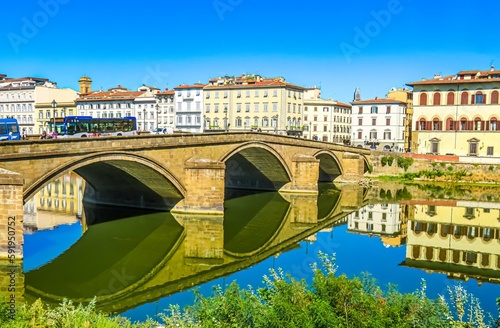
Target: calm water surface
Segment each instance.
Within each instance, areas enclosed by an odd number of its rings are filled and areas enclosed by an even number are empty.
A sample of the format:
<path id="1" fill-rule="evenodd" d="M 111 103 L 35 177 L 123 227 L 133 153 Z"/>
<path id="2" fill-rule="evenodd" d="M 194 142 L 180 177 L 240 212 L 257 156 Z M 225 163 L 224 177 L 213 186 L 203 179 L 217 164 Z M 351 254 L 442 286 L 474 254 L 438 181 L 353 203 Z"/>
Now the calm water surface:
<path id="1" fill-rule="evenodd" d="M 29 302 L 39 298 L 50 304 L 57 304 L 64 296 L 84 303 L 98 294 L 98 307 L 106 312 L 119 313 L 135 321 L 153 317 L 174 303 L 184 306 L 193 304 L 193 287 L 199 288 L 205 296 L 210 294 L 214 285 L 226 286 L 235 280 L 240 286 L 262 287 L 262 278 L 272 268 L 281 268 L 297 279 L 312 280 L 310 265 L 315 262 L 319 251 L 335 255 L 339 273 L 354 277 L 368 271 L 383 286 L 395 283 L 401 292 L 412 292 L 419 288 L 424 278 L 427 285 L 427 295 L 433 298 L 447 293 L 447 288 L 461 283 L 480 300 L 485 310 L 496 314 L 495 298 L 500 296 L 499 242 L 500 224 L 500 204 L 487 195 L 462 200 L 437 198 L 434 193 L 425 198 L 399 186 L 386 190 L 379 188 L 372 192 L 359 188 L 341 191 L 332 185 L 322 185 L 319 197 L 281 195 L 277 192 L 240 195 L 234 194 L 227 200 L 224 217 L 198 217 L 93 207 L 66 203 L 65 209 L 47 205 L 47 194 L 37 197 L 27 205 L 24 270 L 25 274 L 25 299 Z"/>

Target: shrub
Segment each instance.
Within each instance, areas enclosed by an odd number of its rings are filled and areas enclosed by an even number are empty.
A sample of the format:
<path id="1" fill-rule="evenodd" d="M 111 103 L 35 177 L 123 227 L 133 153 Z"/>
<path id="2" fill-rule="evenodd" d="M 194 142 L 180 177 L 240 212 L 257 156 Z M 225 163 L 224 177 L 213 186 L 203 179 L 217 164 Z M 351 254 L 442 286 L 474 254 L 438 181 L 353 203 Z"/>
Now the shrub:
<path id="1" fill-rule="evenodd" d="M 383 168 L 386 164 L 387 166 L 387 157 L 383 156 L 381 159 L 381 164 Z"/>
<path id="2" fill-rule="evenodd" d="M 399 167 L 403 168 L 405 172 L 407 171 L 409 167 L 413 164 L 414 161 L 413 158 L 398 157 L 397 162 L 398 167 Z"/>
<path id="3" fill-rule="evenodd" d="M 453 172 L 453 165 L 452 167 L 451 165 L 447 167 L 447 170 L 451 172 L 452 170 Z"/>
<path id="4" fill-rule="evenodd" d="M 492 171 L 496 168 L 495 167 L 494 165 L 490 165 L 489 168 L 490 171 Z"/>
<path id="5" fill-rule="evenodd" d="M 388 166 L 392 166 L 394 159 L 394 157 L 390 156 L 387 158 L 387 162 Z"/>

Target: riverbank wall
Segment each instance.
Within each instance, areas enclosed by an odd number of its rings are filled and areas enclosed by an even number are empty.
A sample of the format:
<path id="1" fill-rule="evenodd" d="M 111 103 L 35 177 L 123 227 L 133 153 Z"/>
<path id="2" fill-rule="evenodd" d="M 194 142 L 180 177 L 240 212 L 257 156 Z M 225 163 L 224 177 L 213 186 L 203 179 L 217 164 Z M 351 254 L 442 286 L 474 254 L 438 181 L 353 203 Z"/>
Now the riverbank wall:
<path id="1" fill-rule="evenodd" d="M 380 176 L 399 176 L 405 173 L 417 173 L 423 171 L 439 171 L 446 174 L 442 176 L 437 176 L 432 179 L 435 181 L 454 181 L 457 172 L 461 182 L 479 183 L 500 184 L 500 158 L 490 157 L 459 156 L 443 155 L 421 154 L 408 154 L 388 152 L 373 152 L 369 158 L 374 169 L 367 177 L 372 178 L 376 178 Z M 398 164 L 398 158 L 402 158 L 405 160 L 399 163 L 406 161 L 411 163 L 406 170 Z"/>

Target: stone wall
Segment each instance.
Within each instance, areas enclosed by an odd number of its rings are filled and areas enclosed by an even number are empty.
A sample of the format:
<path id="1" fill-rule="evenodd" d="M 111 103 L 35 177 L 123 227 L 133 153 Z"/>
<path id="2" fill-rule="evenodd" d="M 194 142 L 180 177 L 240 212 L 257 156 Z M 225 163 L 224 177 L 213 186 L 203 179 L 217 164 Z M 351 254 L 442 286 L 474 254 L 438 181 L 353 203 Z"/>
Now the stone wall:
<path id="1" fill-rule="evenodd" d="M 7 259 L 12 263 L 19 261 L 24 257 L 22 251 L 24 242 L 23 235 L 23 179 L 19 174 L 0 169 L 0 259 Z"/>

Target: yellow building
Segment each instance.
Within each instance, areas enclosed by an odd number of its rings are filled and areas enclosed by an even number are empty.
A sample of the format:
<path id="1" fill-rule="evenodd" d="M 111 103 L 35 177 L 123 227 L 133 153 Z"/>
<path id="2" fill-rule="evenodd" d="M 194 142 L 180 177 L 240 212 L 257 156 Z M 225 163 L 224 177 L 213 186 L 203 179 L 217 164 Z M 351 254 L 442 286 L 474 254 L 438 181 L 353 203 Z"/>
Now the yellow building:
<path id="1" fill-rule="evenodd" d="M 302 117 L 304 88 L 287 82 L 282 78 L 264 78 L 258 75 L 244 75 L 240 77 L 222 77 L 209 80 L 209 84 L 204 87 L 204 131 L 217 130 L 243 131 L 250 130 L 292 135 L 302 135 Z"/>
<path id="2" fill-rule="evenodd" d="M 490 70 L 484 71 L 477 70 L 469 71 L 462 71 L 455 75 L 443 77 L 437 75 L 432 79 L 413 82 L 406 84 L 413 87 L 414 99 L 413 129 L 416 135 L 413 141 L 413 150 L 419 153 L 452 154 L 460 156 L 478 156 L 491 157 L 496 156 L 495 147 L 500 141 L 500 126 L 498 122 L 500 115 L 499 93 L 500 85 L 500 70 L 495 70 L 493 65 Z"/>
<path id="3" fill-rule="evenodd" d="M 473 278 L 480 282 L 486 281 L 500 283 L 500 223 L 498 219 L 500 214 L 500 205 L 486 202 L 445 200 L 429 201 L 420 201 L 416 204 L 412 204 L 415 219 L 409 221 L 408 240 L 404 265 L 420 268 L 430 272 L 436 272 L 445 273 L 451 278 L 466 280 Z"/>
<path id="4" fill-rule="evenodd" d="M 413 108 L 413 92 L 406 88 L 401 88 L 397 89 L 393 87 L 388 93 L 386 97 L 392 99 L 394 99 L 406 103 L 405 133 L 404 150 L 410 150 L 415 149 L 412 144 L 412 130 Z"/>

